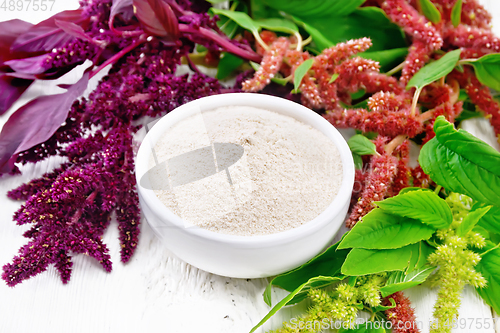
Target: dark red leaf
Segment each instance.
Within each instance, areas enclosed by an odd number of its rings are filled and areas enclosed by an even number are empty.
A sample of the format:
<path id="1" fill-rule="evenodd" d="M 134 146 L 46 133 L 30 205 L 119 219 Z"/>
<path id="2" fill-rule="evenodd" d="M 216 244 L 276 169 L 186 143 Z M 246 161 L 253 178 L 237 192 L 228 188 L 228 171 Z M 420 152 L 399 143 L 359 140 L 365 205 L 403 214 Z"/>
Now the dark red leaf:
<path id="1" fill-rule="evenodd" d="M 111 30 L 115 30 L 114 29 L 113 25 L 115 16 L 121 13 L 125 18 L 126 19 L 130 19 L 133 15 L 133 0 L 113 0 L 113 1 L 110 13 L 109 26 Z"/>
<path id="2" fill-rule="evenodd" d="M 172 39 L 176 39 L 179 33 L 178 20 L 170 6 L 164 0 L 133 0 L 136 15 L 143 27 L 145 31 L 153 35 L 161 37 L 168 37 Z"/>
<path id="3" fill-rule="evenodd" d="M 17 110 L 8 120 L 5 124 L 0 134 L 0 174 L 7 173 L 14 169 L 15 155 L 36 145 L 44 142 L 51 137 L 66 119 L 70 108 L 73 103 L 85 90 L 88 84 L 89 74 L 86 72 L 82 78 L 65 92 L 61 94 L 45 96 L 40 97 L 29 102 Z"/>
<path id="4" fill-rule="evenodd" d="M 95 40 L 85 33 L 84 29 L 80 26 L 72 22 L 65 21 L 55 20 L 55 23 L 57 27 L 61 29 L 68 34 L 72 36 L 80 39 L 85 40 L 97 45 L 102 46 L 103 42 Z"/>
<path id="5" fill-rule="evenodd" d="M 5 61 L 17 58 L 20 55 L 16 53 L 11 53 L 10 49 L 15 40 L 33 26 L 32 24 L 18 19 L 0 22 L 0 65 Z M 22 58 L 26 55 L 21 55 Z"/>
<path id="6" fill-rule="evenodd" d="M 46 69 L 44 66 L 49 55 L 50 54 L 43 54 L 43 55 L 27 58 L 10 60 L 5 62 L 4 65 L 8 65 L 14 71 L 26 74 L 40 74 L 46 71 Z"/>
<path id="7" fill-rule="evenodd" d="M 31 84 L 34 80 L 29 80 L 16 78 L 7 76 L 0 76 L 0 91 L 2 92 L 0 95 L 0 115 L 6 112 L 12 105 L 22 94 Z"/>
<path id="8" fill-rule="evenodd" d="M 54 48 L 61 47 L 74 38 L 74 37 L 65 32 L 57 26 L 55 22 L 56 20 L 74 22 L 78 23 L 82 22 L 81 13 L 81 9 L 69 11 L 64 11 L 55 15 L 44 21 L 43 21 L 27 30 L 27 31 L 16 39 L 11 48 L 12 51 L 39 52 L 50 51 Z"/>

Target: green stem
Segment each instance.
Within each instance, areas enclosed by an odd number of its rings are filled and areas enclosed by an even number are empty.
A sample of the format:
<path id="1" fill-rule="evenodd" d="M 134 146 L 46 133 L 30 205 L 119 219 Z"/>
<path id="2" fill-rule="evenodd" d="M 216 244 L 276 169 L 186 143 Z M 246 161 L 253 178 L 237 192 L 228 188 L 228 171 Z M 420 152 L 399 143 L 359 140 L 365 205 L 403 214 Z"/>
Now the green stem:
<path id="1" fill-rule="evenodd" d="M 395 74 L 401 70 L 402 70 L 405 64 L 405 61 L 401 63 L 386 73 L 386 75 L 391 76 Z"/>

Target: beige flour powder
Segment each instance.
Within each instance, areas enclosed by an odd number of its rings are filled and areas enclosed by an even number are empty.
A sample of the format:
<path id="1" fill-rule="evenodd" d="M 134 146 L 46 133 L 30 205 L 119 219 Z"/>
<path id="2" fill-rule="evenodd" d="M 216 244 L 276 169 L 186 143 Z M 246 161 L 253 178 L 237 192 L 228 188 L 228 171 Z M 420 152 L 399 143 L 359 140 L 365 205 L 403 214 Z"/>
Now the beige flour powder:
<path id="1" fill-rule="evenodd" d="M 187 227 L 192 224 L 221 233 L 240 235 L 258 235 L 274 233 L 294 228 L 317 217 L 334 200 L 342 180 L 342 166 L 339 153 L 335 145 L 319 131 L 290 117 L 266 110 L 250 107 L 236 106 L 221 108 L 195 115 L 180 122 L 167 131 L 156 144 L 154 154 L 158 160 L 150 160 L 151 169 L 149 176 L 156 194 L 163 203 L 176 214 L 184 219 Z"/>

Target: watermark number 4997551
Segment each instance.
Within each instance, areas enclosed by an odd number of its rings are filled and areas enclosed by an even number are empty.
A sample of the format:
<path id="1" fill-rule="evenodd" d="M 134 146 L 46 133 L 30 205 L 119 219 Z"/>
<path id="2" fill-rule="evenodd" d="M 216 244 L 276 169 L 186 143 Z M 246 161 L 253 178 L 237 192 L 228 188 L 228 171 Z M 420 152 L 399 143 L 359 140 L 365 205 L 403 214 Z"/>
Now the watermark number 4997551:
<path id="1" fill-rule="evenodd" d="M 52 11 L 52 10 L 56 1 L 57 0 L 0 0 L 0 11 L 10 12 L 33 11 Z"/>

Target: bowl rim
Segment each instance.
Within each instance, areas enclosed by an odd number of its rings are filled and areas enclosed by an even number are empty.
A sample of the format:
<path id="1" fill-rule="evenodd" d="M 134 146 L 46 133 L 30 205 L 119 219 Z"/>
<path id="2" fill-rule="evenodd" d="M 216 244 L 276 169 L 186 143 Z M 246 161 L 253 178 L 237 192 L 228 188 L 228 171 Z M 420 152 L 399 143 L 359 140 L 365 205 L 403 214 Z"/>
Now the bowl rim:
<path id="1" fill-rule="evenodd" d="M 142 203 L 147 205 L 150 210 L 162 221 L 166 220 L 179 229 L 184 229 L 185 233 L 193 237 L 240 247 L 268 247 L 291 242 L 308 236 L 320 230 L 332 221 L 332 216 L 337 216 L 345 205 L 350 199 L 354 183 L 354 164 L 352 155 L 346 141 L 337 129 L 321 116 L 312 110 L 302 105 L 286 99 L 274 96 L 255 93 L 227 93 L 199 98 L 178 107 L 158 120 L 145 136 L 138 150 L 135 161 L 137 188 Z M 198 112 L 202 104 L 217 104 L 202 112 L 225 106 L 249 106 L 265 108 L 254 104 L 267 104 L 279 103 L 283 105 L 279 109 L 286 109 L 286 113 L 280 113 L 296 118 L 292 115 L 299 115 L 310 120 L 309 125 L 326 135 L 325 131 L 329 133 L 329 137 L 338 149 L 342 163 L 342 183 L 336 196 L 323 212 L 314 219 L 295 228 L 276 233 L 265 235 L 252 235 L 248 236 L 219 233 L 194 225 L 187 228 L 181 217 L 177 216 L 161 202 L 152 189 L 147 189 L 140 185 L 141 178 L 149 169 L 149 161 L 152 147 L 156 144 L 157 140 L 152 140 L 152 136 L 160 137 L 166 131 L 180 121 Z"/>

